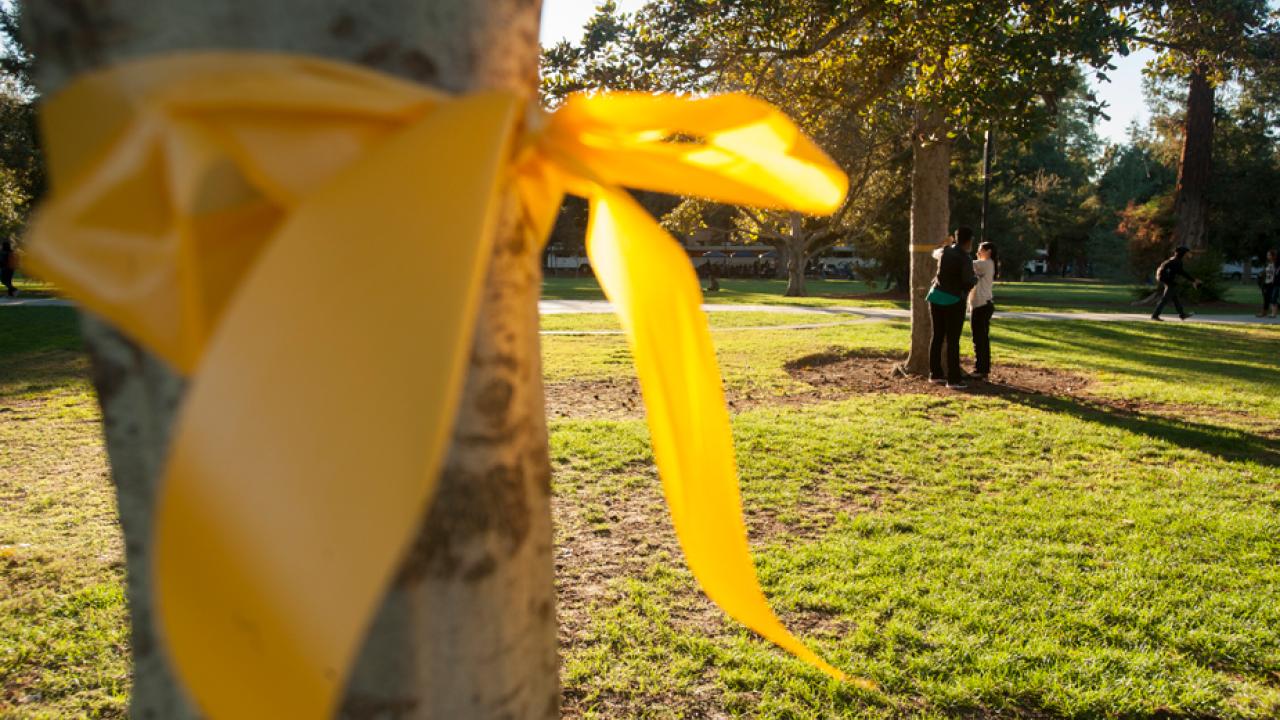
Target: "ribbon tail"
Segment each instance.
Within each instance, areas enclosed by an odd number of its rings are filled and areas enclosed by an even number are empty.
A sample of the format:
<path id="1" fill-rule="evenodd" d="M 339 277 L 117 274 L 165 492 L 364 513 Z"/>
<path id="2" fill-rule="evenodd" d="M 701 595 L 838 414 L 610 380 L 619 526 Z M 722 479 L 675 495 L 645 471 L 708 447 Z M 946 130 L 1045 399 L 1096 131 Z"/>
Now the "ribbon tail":
<path id="1" fill-rule="evenodd" d="M 393 136 L 301 203 L 252 268 L 210 342 L 187 397 L 173 443 L 159 502 L 154 567 L 161 628 L 173 660 L 198 705 L 212 718 L 323 718 L 331 715 L 367 626 L 434 490 L 451 434 L 490 251 L 496 192 L 503 177 L 519 101 L 504 95 L 486 95 L 444 104 Z M 353 270 L 370 279 L 353 288 Z"/>
<path id="2" fill-rule="evenodd" d="M 743 520 L 729 416 L 697 278 L 683 249 L 636 202 L 620 190 L 601 186 L 592 197 L 587 250 L 600 284 L 618 313 L 631 346 L 646 407 L 653 451 L 675 528 L 689 567 L 708 596 L 731 616 L 768 639 L 837 679 L 845 675 L 818 657 L 786 629 L 771 610 L 758 583 Z"/>

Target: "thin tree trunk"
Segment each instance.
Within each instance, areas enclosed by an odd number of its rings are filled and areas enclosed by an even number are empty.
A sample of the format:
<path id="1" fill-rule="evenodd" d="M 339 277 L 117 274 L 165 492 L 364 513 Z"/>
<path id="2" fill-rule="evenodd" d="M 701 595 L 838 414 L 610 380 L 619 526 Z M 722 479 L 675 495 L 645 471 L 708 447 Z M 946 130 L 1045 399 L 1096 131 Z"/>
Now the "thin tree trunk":
<path id="1" fill-rule="evenodd" d="M 788 284 L 784 295 L 788 297 L 807 297 L 807 291 L 805 281 L 805 271 L 808 258 L 805 249 L 805 240 L 801 228 L 802 219 L 799 213 L 791 212 L 790 217 L 790 235 L 785 241 Z"/>
<path id="2" fill-rule="evenodd" d="M 1214 122 L 1215 91 L 1207 78 L 1208 67 L 1199 63 L 1190 75 L 1184 131 L 1184 139 L 1175 194 L 1174 210 L 1175 222 L 1173 237 L 1174 245 L 1202 249 L 1205 244 L 1207 209 L 1207 192 L 1210 181 Z"/>
<path id="3" fill-rule="evenodd" d="M 556 717 L 559 707 L 547 447 L 539 359 L 536 302 L 540 293 L 538 250 L 523 239 L 513 198 L 507 197 L 489 272 L 456 429 L 437 496 L 369 634 L 348 689 L 344 717 L 449 718 Z M 54 92 L 75 74 L 122 59 L 192 48 L 266 49 L 307 53 L 353 61 L 450 90 L 504 87 L 535 97 L 540 0 L 167 0 L 28 2 L 23 22 L 38 63 L 36 81 L 42 93 Z M 173 414 L 183 395 L 184 382 L 154 358 L 102 322 L 84 316 L 84 340 L 92 359 L 125 541 L 135 678 L 130 717 L 169 719 L 195 716 L 165 663 L 153 627 L 149 546 L 155 485 L 161 470 Z"/>
<path id="4" fill-rule="evenodd" d="M 949 180 L 950 146 L 939 112 L 935 110 L 918 110 L 912 139 L 913 160 L 910 232 L 910 274 L 911 338 L 909 354 L 904 368 L 909 374 L 924 375 L 929 371 L 928 355 L 931 321 L 926 295 L 936 272 L 936 263 L 931 253 L 946 240 L 949 222 Z"/>

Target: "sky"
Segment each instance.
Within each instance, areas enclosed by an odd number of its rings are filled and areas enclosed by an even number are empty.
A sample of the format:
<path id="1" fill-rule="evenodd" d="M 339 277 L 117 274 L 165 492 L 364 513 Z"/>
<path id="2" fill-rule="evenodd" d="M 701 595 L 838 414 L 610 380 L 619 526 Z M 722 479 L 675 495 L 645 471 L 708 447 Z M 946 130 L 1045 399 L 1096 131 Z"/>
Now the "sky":
<path id="1" fill-rule="evenodd" d="M 1128 125 L 1135 120 L 1142 124 L 1147 118 L 1141 84 L 1141 71 L 1146 61 L 1152 57 L 1150 50 L 1142 50 L 1125 57 L 1116 57 L 1112 61 L 1118 68 L 1108 73 L 1111 82 L 1092 81 L 1096 94 L 1109 105 L 1106 110 L 1111 119 L 1097 123 L 1097 131 L 1103 140 L 1117 144 L 1126 141 Z M 598 0 L 543 0 L 541 40 L 544 45 L 550 45 L 562 39 L 577 41 L 586 22 L 594 12 Z M 644 4 L 644 0 L 618 0 L 619 8 L 625 12 L 634 11 Z"/>

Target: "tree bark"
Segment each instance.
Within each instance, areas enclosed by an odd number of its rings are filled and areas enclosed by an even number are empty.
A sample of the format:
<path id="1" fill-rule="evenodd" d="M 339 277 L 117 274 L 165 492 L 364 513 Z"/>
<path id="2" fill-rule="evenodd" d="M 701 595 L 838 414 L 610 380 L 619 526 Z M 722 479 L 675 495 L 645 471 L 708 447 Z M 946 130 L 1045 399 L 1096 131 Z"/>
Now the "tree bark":
<path id="1" fill-rule="evenodd" d="M 1206 240 L 1207 192 L 1210 183 L 1214 121 L 1215 89 L 1209 82 L 1207 65 L 1199 64 L 1194 69 L 1190 77 L 1187 101 L 1183 146 L 1176 186 L 1174 207 L 1175 223 L 1173 241 L 1175 246 L 1186 246 L 1194 250 L 1203 249 Z"/>
<path id="2" fill-rule="evenodd" d="M 912 137 L 913 162 L 910 229 L 910 277 L 911 337 L 909 355 L 903 369 L 910 374 L 925 375 L 929 369 L 928 357 L 931 322 L 926 296 L 936 271 L 936 263 L 931 253 L 947 239 L 949 221 L 949 168 L 951 148 L 940 113 L 935 109 L 922 109 L 917 111 Z"/>
<path id="3" fill-rule="evenodd" d="M 447 718 L 556 717 L 559 709 L 550 508 L 550 479 L 539 356 L 537 302 L 540 292 L 539 250 L 525 242 L 513 196 L 504 199 L 456 429 L 437 495 L 371 629 L 350 681 L 343 717 Z M 502 87 L 536 97 L 540 0 L 220 0 L 45 0 L 24 5 L 24 27 L 37 62 L 36 81 L 42 93 L 53 93 L 75 74 L 119 60 L 169 51 L 202 48 L 263 49 L 306 53 L 352 61 L 452 91 Z M 134 664 L 131 718 L 196 717 L 166 664 L 153 628 L 149 548 L 155 487 L 163 465 L 171 421 L 184 393 L 184 381 L 153 357 L 101 321 L 85 315 L 83 327 L 103 414 L 105 436 L 125 539 Z"/>
<path id="4" fill-rule="evenodd" d="M 807 297 L 807 291 L 805 281 L 805 273 L 808 257 L 806 251 L 806 243 L 801 227 L 802 219 L 799 213 L 791 212 L 790 217 L 790 236 L 785 240 L 787 273 L 788 284 L 785 293 L 786 297 Z"/>

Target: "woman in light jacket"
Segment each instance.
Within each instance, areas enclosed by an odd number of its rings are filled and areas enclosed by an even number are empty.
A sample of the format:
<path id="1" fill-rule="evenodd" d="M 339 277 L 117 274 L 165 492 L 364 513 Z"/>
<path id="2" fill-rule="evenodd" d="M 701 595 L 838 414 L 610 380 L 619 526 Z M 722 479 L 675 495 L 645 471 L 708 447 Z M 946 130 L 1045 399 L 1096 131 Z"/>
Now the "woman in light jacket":
<path id="1" fill-rule="evenodd" d="M 1274 249 L 1266 252 L 1266 261 L 1258 273 L 1257 280 L 1263 296 L 1263 307 L 1262 312 L 1258 313 L 1256 317 L 1277 317 L 1278 296 L 1280 296 L 1280 266 L 1278 266 L 1277 253 Z"/>
<path id="2" fill-rule="evenodd" d="M 990 242 L 982 242 L 977 251 L 977 259 L 973 261 L 973 269 L 977 281 L 968 296 L 975 356 L 975 376 L 985 380 L 990 372 L 991 361 L 990 344 L 990 323 L 994 312 L 993 285 L 998 270 L 995 245 Z"/>

